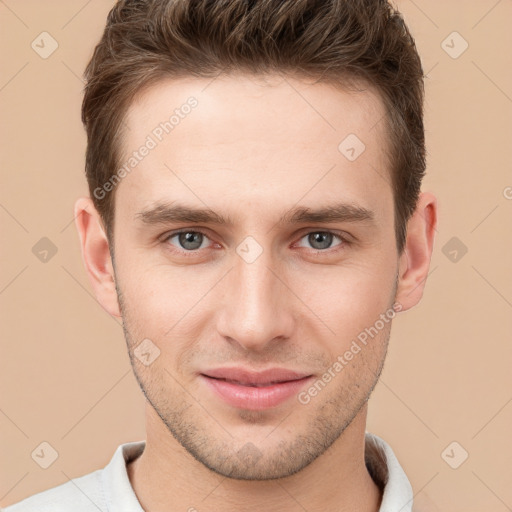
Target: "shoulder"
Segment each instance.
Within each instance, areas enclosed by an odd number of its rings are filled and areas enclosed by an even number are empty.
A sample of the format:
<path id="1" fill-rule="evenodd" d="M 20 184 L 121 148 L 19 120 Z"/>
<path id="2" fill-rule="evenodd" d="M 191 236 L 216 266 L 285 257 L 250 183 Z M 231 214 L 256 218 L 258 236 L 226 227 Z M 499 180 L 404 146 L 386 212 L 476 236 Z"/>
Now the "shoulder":
<path id="1" fill-rule="evenodd" d="M 126 464 L 137 457 L 144 451 L 145 441 L 137 441 L 119 445 L 115 451 L 109 463 L 103 468 L 73 479 L 57 486 L 33 495 L 19 502 L 2 509 L 2 512 L 108 512 L 112 512 L 112 504 L 116 504 L 119 510 L 142 512 L 129 480 L 127 473 Z"/>
<path id="2" fill-rule="evenodd" d="M 101 479 L 101 469 L 71 480 L 65 483 L 33 495 L 19 502 L 2 509 L 3 512 L 99 512 L 107 512 L 107 508 L 104 500 Z"/>

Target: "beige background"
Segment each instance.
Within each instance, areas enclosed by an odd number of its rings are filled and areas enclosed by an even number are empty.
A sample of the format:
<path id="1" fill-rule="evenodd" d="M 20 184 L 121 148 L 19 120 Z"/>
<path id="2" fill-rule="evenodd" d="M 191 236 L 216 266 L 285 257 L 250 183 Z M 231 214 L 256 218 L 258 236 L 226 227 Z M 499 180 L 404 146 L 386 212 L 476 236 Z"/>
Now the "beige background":
<path id="1" fill-rule="evenodd" d="M 426 132 L 428 144 L 428 175 L 422 189 L 435 192 L 439 200 L 440 220 L 430 274 L 422 303 L 394 321 L 390 350 L 382 377 L 370 401 L 368 429 L 390 443 L 409 477 L 418 499 L 427 495 L 440 511 L 512 511 L 512 427 L 511 345 L 512 319 L 511 221 L 512 203 L 512 30 L 512 2 L 508 0 L 450 1 L 402 0 L 397 3 L 415 36 L 426 75 Z M 121 326 L 96 303 L 82 263 L 73 217 L 74 199 L 87 193 L 83 164 L 85 137 L 80 120 L 81 74 L 101 33 L 111 1 L 71 1 L 1 0 L 0 13 L 3 58 L 0 71 L 1 147 L 2 186 L 0 195 L 1 249 L 0 301 L 2 322 L 2 354 L 0 365 L 0 502 L 3 506 L 106 465 L 118 444 L 144 438 L 143 398 L 131 372 Z M 30 46 L 42 31 L 48 31 L 60 46 L 51 56 L 43 60 Z M 48 469 L 42 469 L 30 455 L 44 440 L 54 447 L 59 457 Z M 31 250 L 45 236 L 58 248 L 56 254 L 42 263 Z M 468 252 L 453 262 L 453 247 L 446 244 L 455 236 Z M 443 50 L 459 51 L 463 41 L 449 34 L 456 30 L 470 46 L 455 60 Z M 455 470 L 446 463 L 460 461 L 462 450 L 469 452 L 469 458 Z M 454 441 L 460 444 L 446 456 L 441 454 Z"/>

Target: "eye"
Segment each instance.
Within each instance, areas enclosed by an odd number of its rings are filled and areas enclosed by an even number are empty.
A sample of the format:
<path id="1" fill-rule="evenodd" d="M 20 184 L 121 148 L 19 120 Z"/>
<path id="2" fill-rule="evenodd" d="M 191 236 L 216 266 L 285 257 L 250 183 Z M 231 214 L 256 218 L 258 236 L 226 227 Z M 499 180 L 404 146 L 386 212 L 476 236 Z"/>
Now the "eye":
<path id="1" fill-rule="evenodd" d="M 335 238 L 339 239 L 341 241 L 333 247 L 337 247 L 343 245 L 348 244 L 348 241 L 340 235 L 333 232 L 327 231 L 312 231 L 303 236 L 300 240 L 306 239 L 313 249 L 315 250 L 324 252 L 328 249 L 332 248 L 332 243 Z"/>
<path id="2" fill-rule="evenodd" d="M 202 243 L 208 239 L 207 235 L 201 231 L 193 230 L 184 230 L 178 232 L 172 233 L 164 238 L 163 242 L 167 243 L 168 242 L 179 250 L 186 252 L 194 252 L 198 250 L 207 246 Z M 170 241 L 176 238 L 176 245 Z"/>

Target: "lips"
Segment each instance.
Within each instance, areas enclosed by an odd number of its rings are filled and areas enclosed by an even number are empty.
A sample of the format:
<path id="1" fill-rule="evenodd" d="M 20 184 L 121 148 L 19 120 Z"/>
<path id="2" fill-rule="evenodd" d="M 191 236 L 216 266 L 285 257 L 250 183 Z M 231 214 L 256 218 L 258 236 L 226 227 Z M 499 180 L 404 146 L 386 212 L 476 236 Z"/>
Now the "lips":
<path id="1" fill-rule="evenodd" d="M 210 392 L 216 397 L 236 408 L 254 410 L 262 410 L 278 406 L 299 392 L 313 377 L 312 375 L 279 368 L 275 368 L 259 372 L 254 372 L 239 368 L 222 368 L 207 371 L 200 374 L 200 378 Z"/>
<path id="2" fill-rule="evenodd" d="M 262 387 L 285 382 L 297 380 L 310 376 L 310 374 L 300 373 L 289 370 L 277 368 L 270 369 L 260 372 L 253 372 L 240 368 L 221 368 L 209 370 L 203 373 L 205 376 L 245 386 Z"/>

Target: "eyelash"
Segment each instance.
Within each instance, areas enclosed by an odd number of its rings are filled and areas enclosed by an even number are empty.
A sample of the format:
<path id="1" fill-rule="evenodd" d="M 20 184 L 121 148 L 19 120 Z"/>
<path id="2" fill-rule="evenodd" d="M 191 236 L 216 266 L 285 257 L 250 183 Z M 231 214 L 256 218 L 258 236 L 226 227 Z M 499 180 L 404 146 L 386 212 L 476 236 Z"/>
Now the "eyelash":
<path id="1" fill-rule="evenodd" d="M 318 233 L 331 234 L 339 239 L 341 243 L 335 247 L 322 250 L 316 249 L 309 249 L 314 255 L 321 254 L 331 254 L 342 250 L 352 242 L 347 237 L 336 231 L 324 230 L 312 230 L 303 234 L 300 238 L 300 240 L 313 233 Z M 183 233 L 199 233 L 209 239 L 211 239 L 205 231 L 195 228 L 197 229 L 184 229 L 168 233 L 163 237 L 162 241 L 168 248 L 169 246 L 168 241 L 172 238 Z M 170 251 L 174 253 L 176 252 L 186 257 L 193 257 L 197 256 L 201 249 L 192 250 L 188 251 L 175 248 L 177 247 L 171 246 Z"/>

